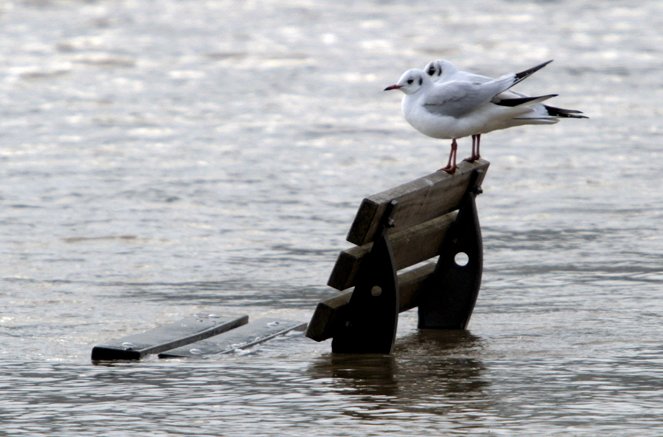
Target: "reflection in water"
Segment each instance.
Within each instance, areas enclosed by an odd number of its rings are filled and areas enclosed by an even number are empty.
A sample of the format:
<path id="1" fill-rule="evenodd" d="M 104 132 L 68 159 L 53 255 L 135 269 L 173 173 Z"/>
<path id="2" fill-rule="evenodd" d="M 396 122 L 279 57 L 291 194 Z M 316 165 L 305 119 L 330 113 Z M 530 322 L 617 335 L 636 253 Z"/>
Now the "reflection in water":
<path id="1" fill-rule="evenodd" d="M 416 332 L 400 339 L 396 344 L 396 350 L 403 349 L 411 349 L 415 348 L 430 349 L 434 348 L 438 353 L 444 351 L 446 355 L 458 353 L 461 354 L 478 354 L 482 348 L 482 339 L 472 333 L 468 330 L 417 330 Z"/>
<path id="2" fill-rule="evenodd" d="M 317 380 L 328 378 L 332 380 L 331 389 L 342 395 L 357 394 L 366 408 L 374 408 L 377 400 L 384 396 L 384 403 L 388 404 L 389 399 L 398 398 L 400 412 L 437 415 L 467 409 L 487 409 L 492 407 L 485 394 L 489 382 L 483 375 L 485 368 L 481 356 L 483 347 L 481 338 L 466 331 L 441 331 L 425 330 L 398 338 L 393 356 L 373 355 L 326 354 L 315 360 L 308 370 L 312 379 Z"/>
<path id="3" fill-rule="evenodd" d="M 359 394 L 393 396 L 397 394 L 397 385 L 394 377 L 397 372 L 397 366 L 394 356 L 374 354 L 328 354 L 316 359 L 308 369 L 313 379 L 332 378 L 334 382 L 333 386 L 340 393 L 350 392 Z"/>
<path id="4" fill-rule="evenodd" d="M 461 397 L 469 399 L 476 399 L 481 398 L 488 383 L 483 377 L 485 367 L 482 361 L 482 340 L 468 331 L 458 330 L 422 330 L 404 338 L 397 343 L 396 352 L 400 358 L 399 364 L 404 370 L 399 379 L 401 389 L 406 392 L 412 397 L 422 400 L 430 397 L 431 392 L 446 399 Z"/>

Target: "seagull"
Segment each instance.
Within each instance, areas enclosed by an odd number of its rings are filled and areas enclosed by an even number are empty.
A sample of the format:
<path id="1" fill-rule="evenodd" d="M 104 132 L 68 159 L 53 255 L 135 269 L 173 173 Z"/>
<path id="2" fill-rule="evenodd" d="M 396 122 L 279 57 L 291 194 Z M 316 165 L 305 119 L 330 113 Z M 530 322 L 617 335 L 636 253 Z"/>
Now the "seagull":
<path id="1" fill-rule="evenodd" d="M 467 81 L 475 83 L 484 83 L 495 79 L 490 77 L 460 70 L 449 60 L 439 59 L 428 63 L 423 70 L 429 75 L 434 82 L 445 82 L 454 80 L 461 81 Z M 560 108 L 539 103 L 532 106 L 532 110 L 537 114 L 544 117 L 548 116 L 560 118 L 589 118 L 581 114 L 583 111 Z M 530 97 L 525 94 L 520 93 L 512 90 L 508 90 L 495 97 L 495 101 L 502 101 L 512 99 L 520 99 Z M 466 160 L 471 162 L 479 158 L 480 138 L 481 134 L 472 134 L 472 156 Z M 506 122 L 504 128 L 525 124 L 530 124 L 519 122 L 523 120 L 516 119 L 511 121 Z"/>
<path id="2" fill-rule="evenodd" d="M 483 83 L 494 79 L 486 76 L 460 70 L 451 62 L 443 59 L 439 59 L 428 63 L 423 69 L 431 78 L 435 82 L 441 81 L 458 80 Z M 589 118 L 582 115 L 582 111 L 554 107 L 547 105 L 543 105 L 548 111 L 548 115 L 564 118 Z M 509 89 L 498 97 L 506 99 L 528 97 L 526 94 L 520 93 Z"/>
<path id="3" fill-rule="evenodd" d="M 442 170 L 452 174 L 456 171 L 457 138 L 480 134 L 521 124 L 544 123 L 553 123 L 557 121 L 556 117 L 545 116 L 536 113 L 532 106 L 556 95 L 554 94 L 514 99 L 496 99 L 496 97 L 547 65 L 551 60 L 518 73 L 511 73 L 483 83 L 453 80 L 445 82 L 433 82 L 424 71 L 416 68 L 405 71 L 397 83 L 384 88 L 385 91 L 399 89 L 405 94 L 401 105 L 404 118 L 416 129 L 429 137 L 452 140 L 448 164 Z"/>

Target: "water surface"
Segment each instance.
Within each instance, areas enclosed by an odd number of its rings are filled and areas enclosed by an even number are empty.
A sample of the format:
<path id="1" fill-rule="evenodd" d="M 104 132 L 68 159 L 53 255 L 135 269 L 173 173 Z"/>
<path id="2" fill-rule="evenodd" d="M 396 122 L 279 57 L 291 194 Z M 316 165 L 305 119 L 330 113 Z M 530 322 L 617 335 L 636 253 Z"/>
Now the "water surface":
<path id="1" fill-rule="evenodd" d="M 59 435 L 383 435 L 484 434 L 507 435 L 660 435 L 662 410 L 663 214 L 661 163 L 663 80 L 663 6 L 660 2 L 472 1 L 447 6 L 428 2 L 281 2 L 75 1 L 5 1 L 0 4 L 0 304 L 0 421 L 5 434 Z M 380 91 L 409 68 L 441 56 L 466 68 L 494 76 L 554 58 L 555 62 L 518 86 L 523 93 L 559 93 L 554 105 L 582 109 L 592 118 L 490 133 L 482 140 L 482 153 L 491 163 L 478 204 L 483 229 L 485 260 L 482 291 L 467 333 L 417 332 L 415 313 L 402 313 L 394 356 L 331 356 L 329 342 L 315 343 L 297 333 L 224 358 L 94 366 L 88 361 L 92 346 L 203 310 L 308 320 L 317 301 L 334 293 L 324 284 L 362 197 L 432 172 L 444 164 L 449 144 L 417 134 L 400 116 L 398 95 Z M 469 155 L 469 140 L 462 139 L 459 155 Z"/>

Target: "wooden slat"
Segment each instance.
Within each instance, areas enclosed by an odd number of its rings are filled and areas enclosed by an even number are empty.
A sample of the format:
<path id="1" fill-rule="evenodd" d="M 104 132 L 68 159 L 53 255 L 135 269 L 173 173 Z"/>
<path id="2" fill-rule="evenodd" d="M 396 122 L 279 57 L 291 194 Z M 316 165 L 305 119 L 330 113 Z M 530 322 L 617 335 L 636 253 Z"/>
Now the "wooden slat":
<path id="1" fill-rule="evenodd" d="M 178 348 L 166 351 L 159 354 L 159 358 L 170 358 L 199 357 L 209 355 L 226 354 L 241 349 L 247 348 L 266 341 L 279 335 L 284 334 L 292 330 L 302 330 L 307 324 L 302 322 L 270 318 L 264 318 L 240 327 L 227 333 Z"/>
<path id="2" fill-rule="evenodd" d="M 138 360 L 149 354 L 154 354 L 201 340 L 238 327 L 248 322 L 248 316 L 228 317 L 221 317 L 206 312 L 193 315 L 173 323 L 157 327 L 142 333 L 128 336 L 100 345 L 95 346 L 92 350 L 91 357 L 92 361 L 133 360 Z"/>
<path id="3" fill-rule="evenodd" d="M 306 336 L 317 341 L 322 341 L 332 337 L 337 327 L 347 319 L 347 314 L 348 304 L 352 294 L 352 290 L 350 290 L 319 303 L 307 328 Z M 435 268 L 435 263 L 431 262 L 399 275 L 398 279 L 399 283 L 399 313 L 416 307 L 419 293 L 425 287 L 427 282 L 431 277 Z"/>
<path id="4" fill-rule="evenodd" d="M 388 231 L 394 233 L 409 227 L 429 220 L 457 209 L 461 200 L 467 189 L 471 174 L 475 170 L 481 170 L 476 184 L 481 185 L 489 165 L 488 161 L 478 160 L 473 163 L 464 161 L 460 163 L 455 174 L 450 175 L 443 171 L 439 171 L 399 186 L 365 198 L 361 204 L 347 237 L 348 241 L 354 244 L 362 245 L 373 240 L 379 229 L 381 218 L 389 202 L 394 199 L 398 201 L 393 217 L 396 226 Z"/>
<path id="5" fill-rule="evenodd" d="M 389 237 L 392 246 L 395 266 L 398 270 L 414 265 L 420 262 L 436 256 L 450 226 L 456 218 L 457 212 L 453 212 L 394 234 Z M 356 246 L 341 252 L 329 278 L 328 285 L 341 291 L 353 286 L 357 275 L 366 256 L 370 252 L 373 242 L 360 246 Z"/>

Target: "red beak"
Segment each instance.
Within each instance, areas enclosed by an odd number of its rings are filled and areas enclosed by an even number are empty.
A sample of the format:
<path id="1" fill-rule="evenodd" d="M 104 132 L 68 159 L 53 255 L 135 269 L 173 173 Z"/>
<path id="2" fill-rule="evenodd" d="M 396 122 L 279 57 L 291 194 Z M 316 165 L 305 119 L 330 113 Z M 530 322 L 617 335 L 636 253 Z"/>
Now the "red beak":
<path id="1" fill-rule="evenodd" d="M 403 88 L 401 87 L 403 86 L 396 84 L 392 85 L 391 85 L 385 88 L 384 91 L 387 91 L 397 89 Z"/>

